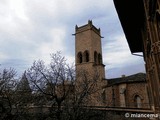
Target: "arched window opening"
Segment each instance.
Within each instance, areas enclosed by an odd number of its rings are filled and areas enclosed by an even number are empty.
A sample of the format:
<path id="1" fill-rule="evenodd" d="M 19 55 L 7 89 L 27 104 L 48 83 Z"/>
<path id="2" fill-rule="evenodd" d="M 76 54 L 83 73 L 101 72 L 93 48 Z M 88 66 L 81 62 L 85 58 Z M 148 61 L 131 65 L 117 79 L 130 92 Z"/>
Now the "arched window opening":
<path id="1" fill-rule="evenodd" d="M 94 53 L 94 61 L 97 65 L 98 60 L 98 56 L 96 50 Z"/>
<path id="2" fill-rule="evenodd" d="M 84 62 L 89 62 L 89 53 L 90 52 L 86 51 L 84 53 Z"/>
<path id="3" fill-rule="evenodd" d="M 100 53 L 98 55 L 98 64 L 102 64 L 102 57 Z"/>
<path id="4" fill-rule="evenodd" d="M 135 105 L 135 107 L 140 108 L 142 107 L 142 101 L 140 96 L 138 95 L 136 95 L 134 99 Z"/>
<path id="5" fill-rule="evenodd" d="M 104 88 L 101 94 L 102 95 L 102 99 L 103 103 L 106 103 L 106 92 Z"/>
<path id="6" fill-rule="evenodd" d="M 80 51 L 77 56 L 77 63 L 82 63 L 82 53 Z"/>

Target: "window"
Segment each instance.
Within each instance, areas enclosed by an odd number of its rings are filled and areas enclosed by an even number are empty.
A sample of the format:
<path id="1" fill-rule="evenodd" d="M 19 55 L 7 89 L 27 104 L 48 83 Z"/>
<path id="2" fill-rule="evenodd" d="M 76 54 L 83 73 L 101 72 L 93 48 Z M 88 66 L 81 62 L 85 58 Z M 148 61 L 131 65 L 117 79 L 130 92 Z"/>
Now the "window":
<path id="1" fill-rule="evenodd" d="M 77 63 L 82 63 L 82 53 L 80 51 L 77 55 Z"/>
<path id="2" fill-rule="evenodd" d="M 98 64 L 102 64 L 102 57 L 100 53 L 98 55 Z"/>
<path id="3" fill-rule="evenodd" d="M 142 107 L 142 101 L 140 96 L 138 95 L 136 95 L 134 99 L 135 105 L 135 107 L 140 108 Z"/>
<path id="4" fill-rule="evenodd" d="M 94 61 L 97 65 L 98 59 L 97 60 L 98 57 L 97 52 L 95 50 L 94 55 Z"/>
<path id="5" fill-rule="evenodd" d="M 84 53 L 84 62 L 89 62 L 89 53 L 90 52 L 86 51 Z"/>
<path id="6" fill-rule="evenodd" d="M 104 88 L 101 94 L 102 96 L 102 102 L 105 103 L 106 101 L 106 93 Z"/>

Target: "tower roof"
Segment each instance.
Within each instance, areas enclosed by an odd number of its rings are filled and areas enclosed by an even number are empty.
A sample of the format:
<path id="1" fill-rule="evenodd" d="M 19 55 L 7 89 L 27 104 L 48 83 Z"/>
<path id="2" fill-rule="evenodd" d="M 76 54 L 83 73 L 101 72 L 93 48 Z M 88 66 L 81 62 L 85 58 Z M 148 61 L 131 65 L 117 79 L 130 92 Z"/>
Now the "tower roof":
<path id="1" fill-rule="evenodd" d="M 74 35 L 88 30 L 92 30 L 101 37 L 100 30 L 100 28 L 97 29 L 92 23 L 92 20 L 88 20 L 88 23 L 85 25 L 78 27 L 76 24 L 75 29 L 76 33 Z"/>

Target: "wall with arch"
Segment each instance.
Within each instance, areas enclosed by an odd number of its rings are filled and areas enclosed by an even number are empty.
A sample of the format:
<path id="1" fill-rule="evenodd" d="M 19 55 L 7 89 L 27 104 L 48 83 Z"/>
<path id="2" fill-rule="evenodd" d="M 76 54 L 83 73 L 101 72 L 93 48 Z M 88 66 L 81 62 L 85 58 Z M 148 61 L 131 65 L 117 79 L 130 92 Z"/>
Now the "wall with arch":
<path id="1" fill-rule="evenodd" d="M 87 50 L 83 51 L 85 52 L 81 52 L 81 51 L 77 53 L 77 58 L 76 61 L 77 59 L 76 63 L 79 64 L 88 62 L 92 62 L 91 59 L 90 52 Z M 96 65 L 100 64 L 99 65 L 103 64 L 102 61 L 102 57 L 101 53 L 99 53 L 96 51 L 95 50 L 93 54 L 94 58 L 94 62 L 93 60 L 94 64 L 98 64 Z"/>

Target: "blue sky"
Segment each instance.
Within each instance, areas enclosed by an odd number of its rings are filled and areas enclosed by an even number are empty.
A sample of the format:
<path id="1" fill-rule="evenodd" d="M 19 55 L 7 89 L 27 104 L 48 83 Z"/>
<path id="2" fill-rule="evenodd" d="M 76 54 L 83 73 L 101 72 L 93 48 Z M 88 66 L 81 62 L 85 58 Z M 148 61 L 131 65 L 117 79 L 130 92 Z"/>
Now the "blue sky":
<path id="1" fill-rule="evenodd" d="M 75 45 L 75 39 L 72 35 L 75 31 L 75 25 L 81 26 L 88 23 L 88 20 L 92 20 L 94 26 L 101 29 L 101 34 L 104 38 L 102 40 L 103 61 L 106 66 L 105 68 L 106 72 L 106 78 L 112 78 L 119 77 L 124 74 L 129 75 L 134 74 L 140 72 L 145 72 L 144 67 L 144 62 L 142 57 L 135 56 L 131 55 L 125 36 L 122 29 L 112 0 L 84 0 L 86 1 L 78 0 L 15 0 L 1 0 L 0 3 L 0 64 L 0 68 L 7 68 L 11 67 L 17 70 L 19 76 L 23 71 L 28 69 L 32 64 L 34 60 L 44 60 L 46 64 L 50 62 L 50 54 L 57 51 L 61 51 L 63 56 L 65 56 L 69 63 L 73 63 L 75 60 Z"/>

